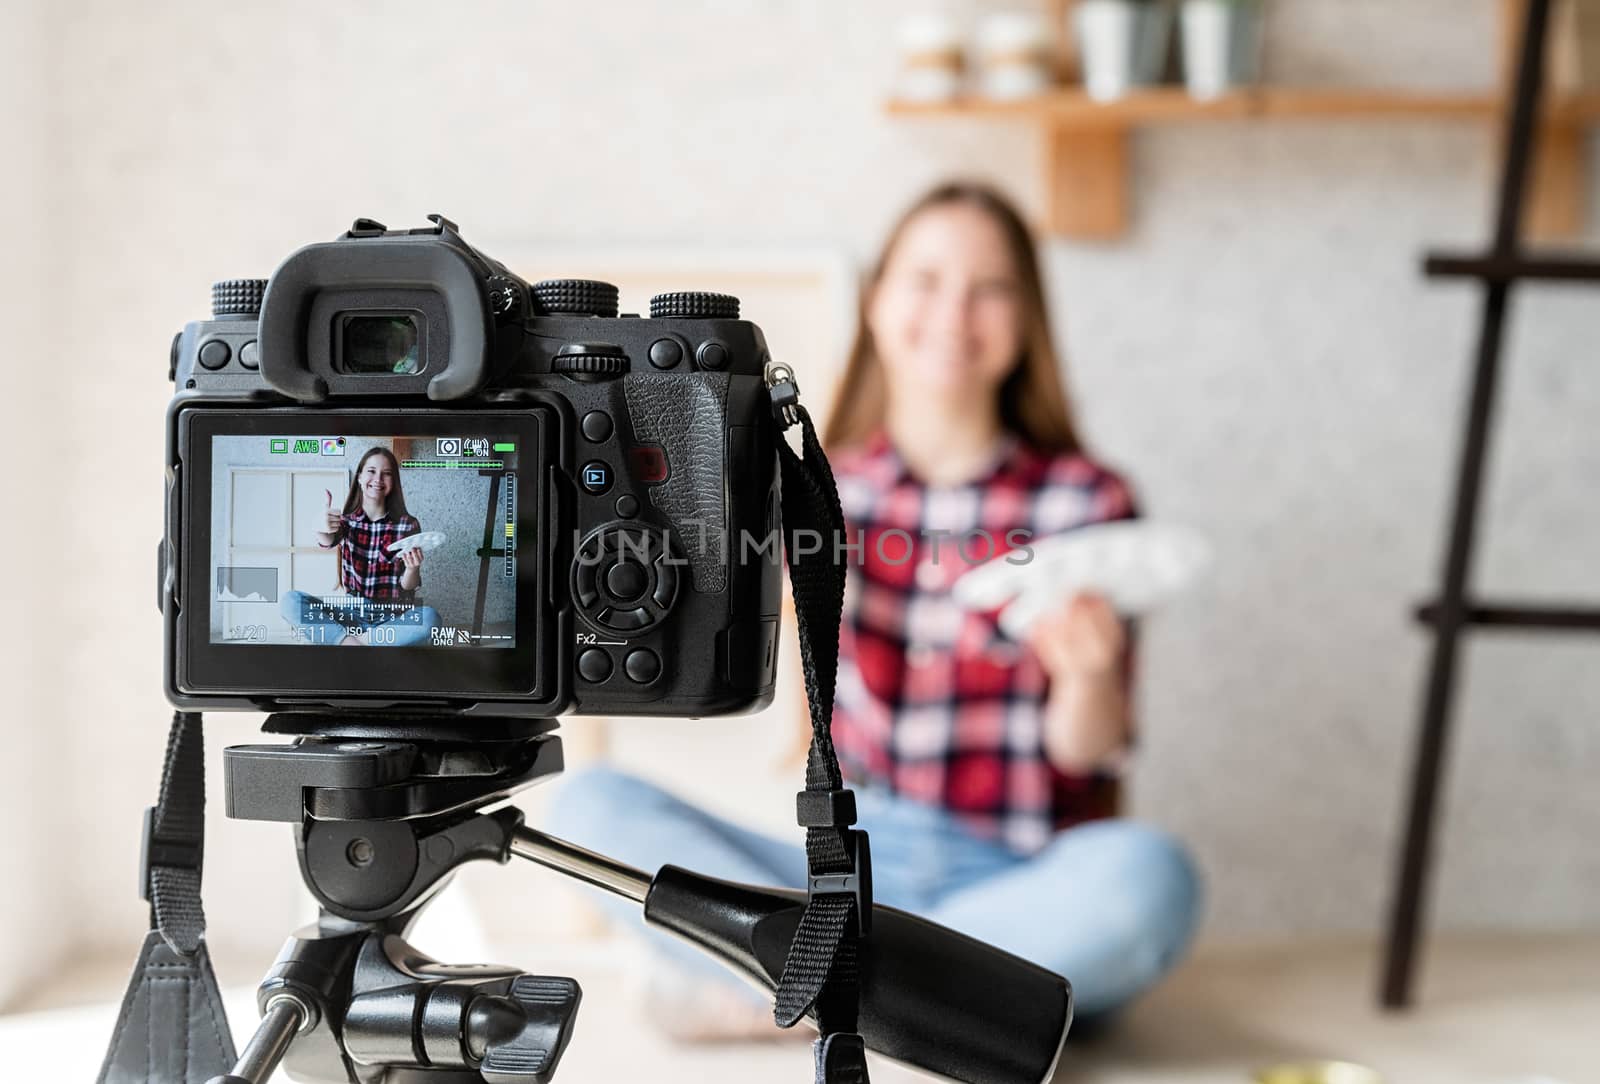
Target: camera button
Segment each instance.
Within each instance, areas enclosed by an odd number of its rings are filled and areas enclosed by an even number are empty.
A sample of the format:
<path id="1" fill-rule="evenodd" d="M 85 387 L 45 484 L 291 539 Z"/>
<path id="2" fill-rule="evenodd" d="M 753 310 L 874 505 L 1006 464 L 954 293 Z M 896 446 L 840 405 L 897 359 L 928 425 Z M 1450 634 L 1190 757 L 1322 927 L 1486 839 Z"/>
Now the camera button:
<path id="1" fill-rule="evenodd" d="M 644 594 L 649 584 L 648 570 L 641 564 L 631 561 L 619 561 L 606 572 L 606 589 L 618 601 L 631 602 Z"/>
<path id="2" fill-rule="evenodd" d="M 702 369 L 719 370 L 726 368 L 731 356 L 727 347 L 722 343 L 715 340 L 708 340 L 700 345 L 697 352 L 697 361 Z"/>
<path id="3" fill-rule="evenodd" d="M 612 472 L 609 465 L 601 461 L 591 461 L 583 466 L 580 473 L 580 480 L 584 489 L 591 494 L 598 495 L 607 491 L 612 486 Z"/>
<path id="4" fill-rule="evenodd" d="M 615 511 L 618 516 L 624 518 L 634 518 L 639 514 L 640 508 L 638 498 L 630 494 L 625 494 L 618 497 L 615 504 Z"/>
<path id="5" fill-rule="evenodd" d="M 669 609 L 675 599 L 678 578 L 676 568 L 668 558 L 666 554 L 655 562 L 656 584 L 652 596 L 653 603 L 663 610 Z"/>
<path id="6" fill-rule="evenodd" d="M 257 342 L 253 340 L 246 343 L 240 348 L 239 361 L 244 368 L 254 371 L 259 369 L 259 350 Z"/>
<path id="7" fill-rule="evenodd" d="M 231 350 L 227 343 L 220 340 L 214 339 L 208 341 L 201 346 L 198 353 L 198 359 L 201 365 L 208 370 L 216 370 L 226 366 L 231 356 Z"/>
<path id="8" fill-rule="evenodd" d="M 587 648 L 577 658 L 577 669 L 581 677 L 588 682 L 597 684 L 605 681 L 611 676 L 613 665 L 608 652 L 598 648 Z"/>
<path id="9" fill-rule="evenodd" d="M 601 621 L 610 627 L 620 631 L 632 631 L 644 628 L 651 624 L 652 620 L 648 610 L 642 607 L 637 608 L 614 610 L 601 615 Z"/>
<path id="10" fill-rule="evenodd" d="M 668 338 L 657 339 L 650 347 L 648 355 L 651 365 L 661 369 L 670 369 L 678 365 L 683 356 L 683 348 L 676 340 Z"/>
<path id="11" fill-rule="evenodd" d="M 611 436 L 613 429 L 612 421 L 609 415 L 603 411 L 593 410 L 585 414 L 581 422 L 581 431 L 586 440 L 595 443 L 603 442 Z"/>
<path id="12" fill-rule="evenodd" d="M 634 477 L 640 482 L 647 484 L 656 484 L 662 482 L 667 478 L 670 467 L 664 449 L 656 445 L 641 445 L 629 449 L 629 459 Z"/>
<path id="13" fill-rule="evenodd" d="M 625 659 L 624 670 L 629 678 L 638 684 L 650 684 L 660 675 L 662 667 L 659 657 L 652 650 L 640 648 L 629 652 Z"/>
<path id="14" fill-rule="evenodd" d="M 588 559 L 580 558 L 577 568 L 575 590 L 579 603 L 586 607 L 592 606 L 598 599 L 598 593 L 596 585 L 596 572 L 594 564 Z"/>

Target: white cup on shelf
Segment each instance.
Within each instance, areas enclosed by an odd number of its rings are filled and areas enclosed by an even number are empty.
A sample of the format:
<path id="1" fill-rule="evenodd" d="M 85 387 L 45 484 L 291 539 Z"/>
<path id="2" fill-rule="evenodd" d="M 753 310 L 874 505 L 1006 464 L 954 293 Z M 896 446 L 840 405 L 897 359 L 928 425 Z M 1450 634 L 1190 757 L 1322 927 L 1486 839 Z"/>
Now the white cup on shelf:
<path id="1" fill-rule="evenodd" d="M 978 72 L 977 87 L 983 97 L 999 100 L 1014 100 L 1040 95 L 1049 90 L 1053 83 L 1053 43 L 1048 24 L 1036 14 L 1024 12 L 998 12 L 984 17 L 977 27 L 976 50 Z"/>
<path id="2" fill-rule="evenodd" d="M 907 102 L 932 103 L 951 101 L 961 94 L 964 75 L 964 57 L 961 31 L 953 20 L 941 14 L 929 13 L 907 17 L 898 28 L 897 40 L 900 63 L 895 86 L 895 97 Z"/>
<path id="3" fill-rule="evenodd" d="M 1091 98 L 1100 101 L 1111 101 L 1125 96 L 1131 89 L 1159 83 L 1164 71 L 1173 20 L 1173 9 L 1169 0 L 1078 0 L 1073 13 L 1086 91 Z"/>
<path id="4" fill-rule="evenodd" d="M 1215 99 L 1238 87 L 1255 83 L 1260 69 L 1262 0 L 1183 0 L 1181 11 L 1182 54 L 1185 83 L 1191 96 L 1199 100 Z"/>

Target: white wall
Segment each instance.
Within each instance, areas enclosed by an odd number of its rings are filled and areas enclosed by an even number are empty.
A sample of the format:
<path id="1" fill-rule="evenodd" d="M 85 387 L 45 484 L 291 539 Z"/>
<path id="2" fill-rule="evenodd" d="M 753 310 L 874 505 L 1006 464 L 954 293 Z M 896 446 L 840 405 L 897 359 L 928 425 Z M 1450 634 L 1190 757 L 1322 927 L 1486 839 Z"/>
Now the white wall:
<path id="1" fill-rule="evenodd" d="M 6 335 L 5 386 L 0 392 L 0 426 L 11 462 L 3 483 L 11 572 L 5 593 L 8 614 L 0 626 L 0 688 L 5 695 L 0 736 L 4 767 L 0 783 L 0 819 L 8 828 L 0 857 L 0 1001 L 46 973 L 75 934 L 61 909 L 68 885 L 55 844 L 62 819 L 71 815 L 59 795 L 70 789 L 76 773 L 61 725 L 63 680 L 73 645 L 50 615 L 52 578 L 72 576 L 70 568 L 47 566 L 43 576 L 35 562 L 51 557 L 48 539 L 66 531 L 62 506 L 49 495 L 72 482 L 67 446 L 61 438 L 61 375 L 51 366 L 53 338 L 62 329 L 50 319 L 51 304 L 65 289 L 57 246 L 60 128 L 56 105 L 46 91 L 55 52 L 43 4 L 25 3 L 0 7 L 0 147 L 6 148 L 7 164 L 0 171 L 0 204 L 7 208 L 6 240 L 0 247 L 0 319 Z"/>
<path id="2" fill-rule="evenodd" d="M 905 199 L 950 172 L 992 176 L 1036 204 L 1037 146 L 1022 125 L 893 121 L 880 110 L 896 20 L 923 3 L 574 3 L 131 5 L 92 0 L 51 9 L 63 45 L 52 97 L 22 118 L 36 144 L 62 148 L 38 201 L 59 208 L 60 289 L 35 297 L 53 335 L 43 353 L 74 404 L 66 421 L 30 410 L 22 431 L 64 426 L 84 453 L 54 479 L 53 521 L 70 523 L 54 561 L 73 572 L 47 613 L 74 695 L 51 703 L 47 732 L 70 747 L 78 786 L 59 790 L 59 865 L 94 942 L 132 946 L 144 914 L 130 890 L 139 809 L 152 798 L 165 726 L 150 552 L 158 535 L 163 377 L 171 332 L 204 311 L 212 278 L 265 274 L 295 245 L 333 236 L 358 214 L 400 225 L 443 210 L 481 245 L 838 246 L 865 258 Z M 1368 930 L 1380 919 L 1424 655 L 1405 612 L 1433 581 L 1475 309 L 1467 289 L 1425 285 L 1416 258 L 1428 243 L 1478 239 L 1488 218 L 1493 140 L 1474 124 L 1430 121 L 1180 125 L 1139 135 L 1135 151 L 1138 222 L 1116 246 L 1050 245 L 1048 267 L 1088 431 L 1105 456 L 1131 473 L 1153 513 L 1203 526 L 1222 554 L 1213 580 L 1147 630 L 1137 809 L 1193 839 L 1213 882 L 1213 936 Z M 1562 926 L 1592 921 L 1600 876 L 1598 791 L 1600 676 L 1586 643 L 1484 641 L 1470 650 L 1437 914 L 1448 925 Z M 1600 535 L 1592 484 L 1600 449 L 1589 422 L 1599 399 L 1593 295 L 1551 290 L 1518 304 L 1481 580 L 1500 590 L 1600 593 L 1590 540 Z M 1494 71 L 1493 0 L 1285 0 L 1275 5 L 1270 67 L 1285 80 L 1483 87 Z M 275 947 L 300 897 L 284 829 L 223 822 L 216 793 L 207 880 L 216 936 L 259 956 Z M 210 744 L 249 739 L 255 720 L 220 717 Z"/>

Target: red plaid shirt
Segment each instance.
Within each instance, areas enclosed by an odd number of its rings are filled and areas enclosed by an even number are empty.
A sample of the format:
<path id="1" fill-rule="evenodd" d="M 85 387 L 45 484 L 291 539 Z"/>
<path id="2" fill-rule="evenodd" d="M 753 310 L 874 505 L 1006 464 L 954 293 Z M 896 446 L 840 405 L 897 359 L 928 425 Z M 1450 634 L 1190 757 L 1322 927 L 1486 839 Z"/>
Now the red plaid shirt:
<path id="1" fill-rule="evenodd" d="M 345 532 L 339 544 L 342 586 L 352 593 L 368 599 L 411 602 L 416 592 L 401 588 L 400 579 L 405 570 L 398 554 L 389 553 L 385 547 L 421 531 L 419 520 L 409 515 L 370 520 L 363 509 L 342 515 Z"/>
<path id="2" fill-rule="evenodd" d="M 973 563 L 1067 529 L 1136 515 L 1130 490 L 1118 476 L 1081 455 L 1044 455 L 1011 438 L 999 449 L 991 469 L 969 484 L 932 487 L 912 477 L 883 434 L 863 446 L 831 454 L 850 541 L 861 546 L 850 554 L 833 733 L 846 777 L 954 811 L 979 832 L 1026 854 L 1044 846 L 1058 829 L 1115 812 L 1116 780 L 1108 774 L 1069 775 L 1052 766 L 1044 752 L 1041 724 L 1049 679 L 1034 652 L 1004 637 L 993 615 L 965 611 L 950 597 L 951 584 Z M 992 549 L 972 533 L 987 531 Z"/>

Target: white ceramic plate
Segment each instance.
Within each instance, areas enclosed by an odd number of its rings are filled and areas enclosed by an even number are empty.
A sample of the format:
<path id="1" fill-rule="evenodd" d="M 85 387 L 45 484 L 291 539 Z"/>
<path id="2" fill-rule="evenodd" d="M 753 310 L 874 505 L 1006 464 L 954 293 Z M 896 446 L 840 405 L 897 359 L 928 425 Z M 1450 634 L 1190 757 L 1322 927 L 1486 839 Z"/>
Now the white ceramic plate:
<path id="1" fill-rule="evenodd" d="M 1021 638 L 1040 615 L 1064 605 L 1071 596 L 1085 591 L 1102 595 L 1123 616 L 1138 616 L 1152 612 L 1190 586 L 1210 563 L 1210 547 L 1197 531 L 1176 525 L 1136 520 L 1091 525 L 1031 542 L 1032 559 L 1020 564 L 1001 556 L 967 572 L 953 586 L 955 601 L 969 609 L 986 611 L 1003 607 L 999 619 L 1002 630 L 1012 638 Z"/>
<path id="2" fill-rule="evenodd" d="M 420 549 L 425 553 L 431 553 L 438 549 L 444 544 L 446 537 L 443 532 L 435 531 L 424 531 L 404 538 L 387 546 L 388 552 L 398 555 L 412 549 Z"/>

